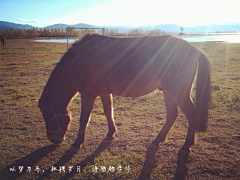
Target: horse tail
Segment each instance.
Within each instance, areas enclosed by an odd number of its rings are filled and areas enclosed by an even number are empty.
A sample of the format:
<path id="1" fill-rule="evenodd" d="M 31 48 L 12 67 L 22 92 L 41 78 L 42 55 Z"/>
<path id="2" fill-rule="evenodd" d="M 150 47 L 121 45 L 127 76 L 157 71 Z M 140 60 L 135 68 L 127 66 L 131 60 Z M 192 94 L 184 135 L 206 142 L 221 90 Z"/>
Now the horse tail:
<path id="1" fill-rule="evenodd" d="M 211 83 L 210 76 L 211 68 L 210 63 L 206 55 L 202 53 L 201 53 L 199 58 L 198 61 L 198 70 L 197 74 L 196 91 L 196 107 L 197 111 L 196 118 L 196 124 L 195 128 L 196 132 L 204 132 L 207 130 L 208 116 L 208 105 L 211 99 Z"/>

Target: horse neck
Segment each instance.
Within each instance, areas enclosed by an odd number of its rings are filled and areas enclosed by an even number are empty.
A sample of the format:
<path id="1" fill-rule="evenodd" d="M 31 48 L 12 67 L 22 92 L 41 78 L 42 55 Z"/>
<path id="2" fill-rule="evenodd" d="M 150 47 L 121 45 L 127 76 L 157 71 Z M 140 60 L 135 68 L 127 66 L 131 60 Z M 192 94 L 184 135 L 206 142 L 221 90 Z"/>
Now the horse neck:
<path id="1" fill-rule="evenodd" d="M 68 76 L 68 74 L 63 75 L 63 74 L 56 75 L 56 72 L 57 71 L 53 72 L 49 79 L 47 84 L 45 87 L 41 97 L 39 101 L 39 106 L 47 106 L 55 111 L 56 111 L 56 113 L 65 111 L 71 99 L 76 93 L 76 91 L 71 82 Z"/>
<path id="2" fill-rule="evenodd" d="M 73 89 L 67 88 L 69 87 L 62 86 L 61 89 L 58 90 L 58 92 L 55 91 L 53 96 L 49 99 L 51 99 L 51 103 L 50 103 L 53 109 L 57 111 L 55 112 L 61 111 L 59 112 L 64 112 L 62 111 L 67 110 L 67 107 L 70 101 L 75 94 L 77 92 Z"/>

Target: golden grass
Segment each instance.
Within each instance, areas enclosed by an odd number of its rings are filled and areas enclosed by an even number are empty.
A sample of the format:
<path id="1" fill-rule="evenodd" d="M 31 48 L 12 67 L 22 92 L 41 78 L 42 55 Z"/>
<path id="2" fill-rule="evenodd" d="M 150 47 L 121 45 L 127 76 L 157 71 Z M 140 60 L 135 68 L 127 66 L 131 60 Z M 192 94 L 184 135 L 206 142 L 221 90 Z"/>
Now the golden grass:
<path id="1" fill-rule="evenodd" d="M 121 142 L 115 141 L 108 143 L 101 143 L 107 132 L 107 124 L 100 99 L 96 100 L 89 124 L 86 133 L 86 138 L 89 139 L 75 155 L 64 151 L 69 149 L 75 139 L 67 138 L 60 146 L 54 146 L 47 140 L 44 121 L 37 105 L 38 100 L 45 85 L 53 69 L 62 56 L 67 50 L 66 44 L 33 42 L 29 40 L 8 40 L 8 46 L 0 49 L 0 143 L 0 179 L 41 179 L 45 178 L 54 179 L 133 179 L 141 178 L 160 179 L 171 179 L 178 176 L 177 171 L 180 167 L 178 160 L 178 151 L 184 143 L 184 139 L 170 139 L 160 145 L 152 158 L 146 149 L 159 132 L 165 121 L 165 109 L 162 92 L 158 91 L 139 98 L 132 98 L 114 97 L 115 122 L 118 130 L 115 135 L 115 140 L 125 140 Z M 184 175 L 186 179 L 240 179 L 240 173 L 239 149 L 240 149 L 239 137 L 231 137 L 231 135 L 240 135 L 240 109 L 239 103 L 240 95 L 240 44 L 235 44 L 215 42 L 192 43 L 206 52 L 210 59 L 212 66 L 212 83 L 213 87 L 211 108 L 209 114 L 209 126 L 206 134 L 198 133 L 196 137 L 228 136 L 224 138 L 214 138 L 198 139 L 193 147 L 185 166 Z M 76 135 L 79 127 L 80 101 L 80 96 L 76 95 L 70 104 L 70 111 L 72 115 L 71 125 L 67 135 Z M 174 125 L 170 131 L 167 137 L 185 137 L 188 125 L 184 115 L 179 109 L 179 115 Z M 66 166 L 66 173 L 50 172 L 52 166 L 56 166 L 59 171 L 59 166 Z M 9 167 L 16 167 L 16 172 L 10 172 Z M 115 167 L 115 172 L 108 171 L 110 166 Z M 19 167 L 24 166 L 23 172 L 19 173 Z M 81 172 L 77 173 L 77 166 L 81 166 Z M 28 166 L 32 167 L 31 172 L 26 172 Z M 36 166 L 40 166 L 40 172 L 35 171 Z M 69 174 L 69 166 L 73 166 L 72 172 Z M 95 167 L 99 168 L 97 172 L 92 171 Z M 125 168 L 130 165 L 129 173 Z M 121 165 L 121 172 L 117 169 Z M 104 168 L 106 166 L 106 172 L 102 172 Z"/>

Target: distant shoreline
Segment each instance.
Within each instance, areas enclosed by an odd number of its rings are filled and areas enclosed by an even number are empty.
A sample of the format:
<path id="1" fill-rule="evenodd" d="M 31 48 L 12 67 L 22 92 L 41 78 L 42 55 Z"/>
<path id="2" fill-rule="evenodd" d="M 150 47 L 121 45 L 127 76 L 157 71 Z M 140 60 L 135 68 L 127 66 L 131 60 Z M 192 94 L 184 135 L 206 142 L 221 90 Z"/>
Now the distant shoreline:
<path id="1" fill-rule="evenodd" d="M 174 34 L 169 34 L 175 37 L 183 39 L 189 42 L 221 42 L 236 43 L 240 43 L 240 33 L 235 33 L 237 34 L 186 34 L 182 35 Z M 57 38 L 51 37 L 47 38 L 41 37 L 36 37 L 31 39 L 32 40 L 36 42 L 40 42 L 59 43 L 67 43 L 67 38 Z M 140 37 L 142 36 L 113 36 L 111 37 L 123 38 Z M 79 37 L 75 38 L 69 38 L 68 43 L 73 43 L 78 40 Z"/>

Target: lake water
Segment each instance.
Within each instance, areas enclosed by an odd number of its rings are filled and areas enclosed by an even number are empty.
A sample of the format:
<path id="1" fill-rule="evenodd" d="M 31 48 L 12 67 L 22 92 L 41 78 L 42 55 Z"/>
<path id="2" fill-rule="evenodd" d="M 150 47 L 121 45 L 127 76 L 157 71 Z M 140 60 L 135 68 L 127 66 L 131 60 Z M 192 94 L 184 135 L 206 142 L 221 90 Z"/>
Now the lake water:
<path id="1" fill-rule="evenodd" d="M 232 35 L 208 35 L 190 36 L 177 36 L 189 42 L 203 42 L 218 41 L 234 43 L 240 43 L 240 34 L 236 34 Z M 67 43 L 67 39 L 41 39 L 39 40 L 35 40 L 33 41 L 42 42 L 48 42 Z M 79 39 L 69 39 L 68 41 L 69 43 L 73 43 Z"/>
<path id="2" fill-rule="evenodd" d="M 180 37 L 181 38 L 189 42 L 201 42 L 220 41 L 234 43 L 240 43 L 240 34 L 235 34 L 237 35 L 212 35 L 198 36 Z"/>
<path id="3" fill-rule="evenodd" d="M 67 39 L 38 39 L 40 40 L 35 40 L 33 41 L 42 42 L 50 42 L 57 43 L 55 42 L 60 43 L 67 43 Z M 69 44 L 70 43 L 73 43 L 79 39 L 68 39 Z"/>

